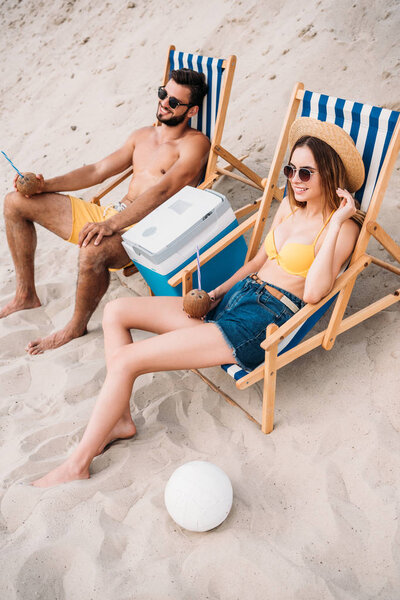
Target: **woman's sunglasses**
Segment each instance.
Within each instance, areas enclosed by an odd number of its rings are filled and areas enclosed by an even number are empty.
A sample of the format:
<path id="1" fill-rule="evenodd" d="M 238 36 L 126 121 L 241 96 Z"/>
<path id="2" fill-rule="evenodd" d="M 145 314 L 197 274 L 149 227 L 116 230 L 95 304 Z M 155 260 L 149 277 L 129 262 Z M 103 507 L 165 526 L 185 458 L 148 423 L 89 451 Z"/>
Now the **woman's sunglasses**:
<path id="1" fill-rule="evenodd" d="M 297 171 L 300 181 L 304 182 L 308 182 L 310 180 L 311 176 L 319 172 L 317 171 L 312 171 L 306 168 L 301 168 L 297 169 L 290 165 L 286 165 L 283 170 L 284 175 L 290 180 L 294 177 L 294 176 Z"/>
<path id="2" fill-rule="evenodd" d="M 158 89 L 158 98 L 161 100 L 168 98 L 168 102 L 171 109 L 175 109 L 179 106 L 191 106 L 191 104 L 186 104 L 180 101 L 176 98 L 173 96 L 168 96 L 168 94 L 164 86 L 160 86 Z"/>

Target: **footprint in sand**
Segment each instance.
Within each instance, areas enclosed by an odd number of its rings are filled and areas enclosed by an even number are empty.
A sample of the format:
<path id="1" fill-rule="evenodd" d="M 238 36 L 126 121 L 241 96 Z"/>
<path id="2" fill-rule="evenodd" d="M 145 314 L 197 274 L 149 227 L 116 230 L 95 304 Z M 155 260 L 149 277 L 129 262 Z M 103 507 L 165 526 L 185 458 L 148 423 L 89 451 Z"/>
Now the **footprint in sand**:
<path id="1" fill-rule="evenodd" d="M 53 437 L 44 442 L 38 447 L 36 451 L 31 452 L 29 456 L 29 461 L 39 461 L 43 460 L 47 461 L 51 457 L 55 457 L 59 456 L 62 461 L 69 453 L 72 448 L 76 447 L 82 436 L 85 426 L 83 425 L 72 432 Z M 64 424 L 64 429 L 67 429 L 68 424 Z"/>
<path id="2" fill-rule="evenodd" d="M 106 369 L 104 363 L 103 363 L 95 370 L 92 364 L 79 365 L 69 371 L 65 388 L 63 393 L 64 401 L 69 404 L 75 404 L 82 401 L 82 390 L 84 390 L 84 398 L 95 398 L 98 394 L 104 381 L 106 374 Z"/>
<path id="3" fill-rule="evenodd" d="M 31 329 L 25 329 L 23 330 L 16 330 L 9 333 L 0 337 L 0 358 L 12 358 L 24 356 L 25 354 L 24 349 L 31 338 L 35 336 L 35 330 Z"/>
<path id="4" fill-rule="evenodd" d="M 21 451 L 29 455 L 31 460 L 36 460 L 47 459 L 57 454 L 64 454 L 67 449 L 81 438 L 85 426 L 85 422 L 70 432 L 71 423 L 63 423 L 55 424 L 30 434 L 23 439 L 20 444 Z"/>
<path id="5" fill-rule="evenodd" d="M 29 388 L 31 384 L 31 375 L 29 367 L 27 364 L 20 364 L 18 365 L 14 365 L 8 368 L 7 367 L 3 367 L 0 372 L 0 396 L 6 398 L 25 393 Z"/>
<path id="6" fill-rule="evenodd" d="M 45 549 L 31 553 L 24 562 L 19 558 L 20 569 L 17 575 L 15 584 L 21 598 L 44 598 L 50 589 L 53 598 L 65 599 L 64 579 L 68 573 L 66 570 L 66 564 L 73 562 L 73 552 L 62 546 L 47 544 Z M 87 597 L 84 590 L 89 590 L 83 583 L 82 593 L 82 597 Z"/>

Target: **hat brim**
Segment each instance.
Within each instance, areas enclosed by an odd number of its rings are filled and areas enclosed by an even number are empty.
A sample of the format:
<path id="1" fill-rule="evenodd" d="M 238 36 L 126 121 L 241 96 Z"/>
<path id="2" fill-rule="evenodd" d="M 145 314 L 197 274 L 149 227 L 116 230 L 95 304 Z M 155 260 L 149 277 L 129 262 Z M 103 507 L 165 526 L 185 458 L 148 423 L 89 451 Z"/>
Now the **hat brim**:
<path id="1" fill-rule="evenodd" d="M 301 117 L 293 122 L 289 134 L 289 146 L 291 151 L 297 140 L 304 136 L 311 136 L 322 140 L 332 147 L 340 157 L 342 161 L 346 171 L 348 186 L 350 192 L 355 192 L 362 186 L 365 176 L 364 164 L 362 158 L 349 134 L 340 127 L 330 122 L 323 122 L 310 117 Z"/>

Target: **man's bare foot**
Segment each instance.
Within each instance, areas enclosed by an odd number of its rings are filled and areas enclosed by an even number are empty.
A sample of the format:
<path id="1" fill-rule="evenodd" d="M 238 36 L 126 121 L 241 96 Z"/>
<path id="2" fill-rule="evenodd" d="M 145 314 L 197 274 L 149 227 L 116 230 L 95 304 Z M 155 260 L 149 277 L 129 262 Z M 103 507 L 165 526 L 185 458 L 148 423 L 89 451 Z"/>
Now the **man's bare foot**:
<path id="1" fill-rule="evenodd" d="M 41 302 L 36 294 L 35 295 L 28 297 L 23 298 L 15 296 L 13 300 L 6 304 L 0 311 L 0 318 L 4 318 L 13 313 L 23 310 L 35 308 L 41 306 Z"/>
<path id="2" fill-rule="evenodd" d="M 109 434 L 104 442 L 100 447 L 98 451 L 97 455 L 101 454 L 110 444 L 121 439 L 129 439 L 133 437 L 136 433 L 136 428 L 135 424 L 131 418 L 126 418 L 122 417 L 118 422 Z"/>
<path id="3" fill-rule="evenodd" d="M 69 459 L 58 467 L 48 473 L 48 474 L 41 478 L 32 482 L 32 486 L 46 488 L 55 486 L 60 484 L 78 480 L 88 479 L 90 476 L 88 468 L 84 469 L 78 469 Z"/>
<path id="4" fill-rule="evenodd" d="M 65 328 L 46 337 L 29 342 L 25 349 L 28 354 L 35 355 L 43 353 L 44 351 L 57 348 L 87 333 L 86 326 L 82 331 L 82 328 L 78 329 L 66 326 Z"/>

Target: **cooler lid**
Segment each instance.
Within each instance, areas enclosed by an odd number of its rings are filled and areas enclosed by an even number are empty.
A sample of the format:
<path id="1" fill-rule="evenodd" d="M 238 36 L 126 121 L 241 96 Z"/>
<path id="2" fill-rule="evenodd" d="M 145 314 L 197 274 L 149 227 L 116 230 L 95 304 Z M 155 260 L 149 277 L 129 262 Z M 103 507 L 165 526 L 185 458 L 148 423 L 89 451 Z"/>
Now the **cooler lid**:
<path id="1" fill-rule="evenodd" d="M 148 255 L 156 255 L 160 253 L 165 253 L 166 249 L 172 246 L 179 247 L 181 238 L 187 238 L 191 231 L 198 231 L 204 221 L 220 206 L 226 201 L 226 197 L 212 190 L 203 190 L 189 186 L 186 186 L 122 235 L 127 243 Z"/>

